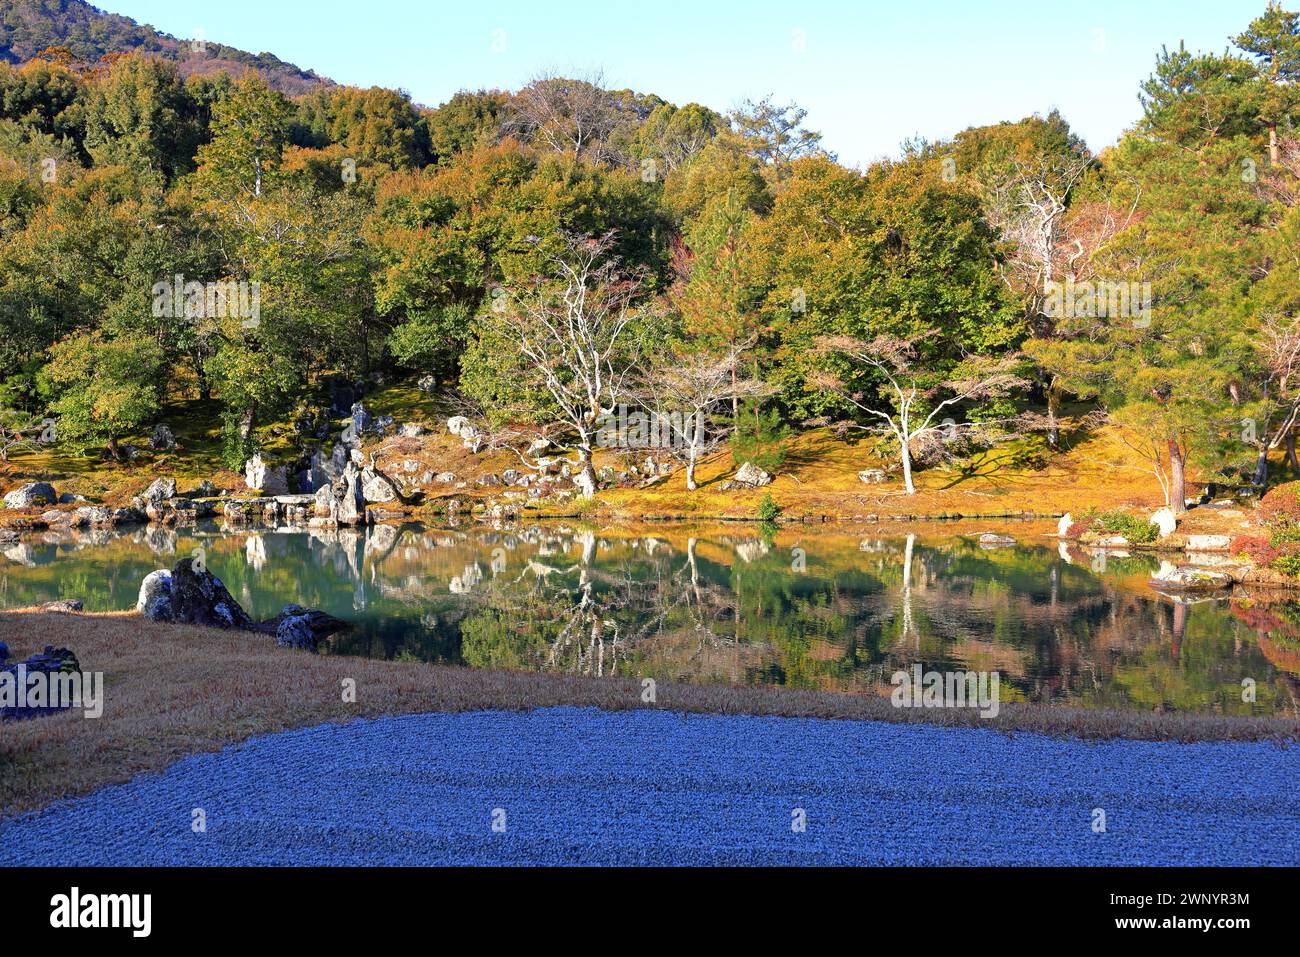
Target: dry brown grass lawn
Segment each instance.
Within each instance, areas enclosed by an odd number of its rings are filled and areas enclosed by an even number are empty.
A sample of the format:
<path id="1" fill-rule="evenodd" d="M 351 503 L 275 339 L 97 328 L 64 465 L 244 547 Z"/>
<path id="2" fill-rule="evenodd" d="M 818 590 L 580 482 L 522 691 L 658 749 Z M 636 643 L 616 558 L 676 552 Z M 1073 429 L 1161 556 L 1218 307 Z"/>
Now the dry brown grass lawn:
<path id="1" fill-rule="evenodd" d="M 998 719 L 983 719 L 966 709 L 896 710 L 885 697 L 774 689 L 660 683 L 655 705 L 643 704 L 637 678 L 605 679 L 493 671 L 316 655 L 277 648 L 266 636 L 153 623 L 132 614 L 80 615 L 11 612 L 0 614 L 0 637 L 20 659 L 47 644 L 71 647 L 85 670 L 105 673 L 104 716 L 87 720 L 78 711 L 0 725 L 0 816 L 8 816 L 165 767 L 186 755 L 215 750 L 258 734 L 328 722 L 392 714 L 498 708 L 515 710 L 564 705 L 620 709 L 655 707 L 677 711 L 928 722 L 1095 738 L 1118 737 L 1185 740 L 1300 740 L 1300 721 L 1119 713 L 1005 704 Z M 342 681 L 356 680 L 356 704 L 343 702 Z"/>

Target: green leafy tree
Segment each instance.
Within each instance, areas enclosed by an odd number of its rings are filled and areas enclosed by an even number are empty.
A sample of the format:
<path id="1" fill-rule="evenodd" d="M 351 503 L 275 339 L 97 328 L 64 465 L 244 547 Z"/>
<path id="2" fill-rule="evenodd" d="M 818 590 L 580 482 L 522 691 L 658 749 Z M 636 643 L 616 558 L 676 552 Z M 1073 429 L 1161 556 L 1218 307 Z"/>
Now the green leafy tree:
<path id="1" fill-rule="evenodd" d="M 1283 10 L 1280 2 L 1270 0 L 1267 11 L 1251 23 L 1245 32 L 1236 38 L 1235 44 L 1257 59 L 1259 77 L 1265 88 L 1260 104 L 1259 118 L 1268 131 L 1268 147 L 1271 164 L 1278 164 L 1280 157 L 1278 133 L 1279 126 L 1294 117 L 1300 106 L 1300 14 Z"/>
<path id="2" fill-rule="evenodd" d="M 51 397 L 50 410 L 57 421 L 57 439 L 75 448 L 103 445 L 114 460 L 120 458 L 119 440 L 140 428 L 157 415 L 160 400 L 159 375 L 164 357 L 156 343 L 143 334 L 113 334 L 100 330 L 74 334 L 56 343 L 50 350 L 50 361 L 41 374 L 45 390 Z"/>

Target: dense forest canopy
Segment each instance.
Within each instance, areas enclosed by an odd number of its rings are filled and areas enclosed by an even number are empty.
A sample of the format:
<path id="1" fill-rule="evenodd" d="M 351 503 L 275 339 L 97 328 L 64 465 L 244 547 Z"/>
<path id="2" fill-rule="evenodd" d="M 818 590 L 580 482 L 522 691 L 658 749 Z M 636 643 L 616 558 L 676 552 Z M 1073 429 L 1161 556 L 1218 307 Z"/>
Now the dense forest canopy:
<path id="1" fill-rule="evenodd" d="M 706 412 L 753 449 L 794 428 L 872 429 L 892 440 L 908 474 L 956 436 L 966 447 L 1015 433 L 1058 444 L 1064 409 L 1086 403 L 1146 455 L 1171 504 L 1182 507 L 1184 467 L 1263 484 L 1270 451 L 1289 446 L 1300 404 L 1300 18 L 1273 3 L 1219 54 L 1163 49 L 1140 91 L 1141 118 L 1116 146 L 1094 156 L 1057 112 L 966 130 L 949 141 L 907 143 L 896 158 L 853 170 L 836 162 L 799 106 L 770 97 L 723 115 L 698 103 L 672 104 L 650 93 L 609 89 L 600 76 L 539 76 L 520 90 L 462 91 L 438 108 L 421 107 L 400 91 L 333 86 L 277 61 L 211 45 L 203 65 L 175 41 L 119 17 L 86 18 L 84 3 L 0 3 L 4 51 L 19 64 L 0 64 L 0 400 L 7 421 L 56 419 L 60 441 L 119 455 L 118 441 L 157 420 L 163 400 L 177 396 L 218 402 L 231 466 L 257 451 L 261 426 L 317 400 L 323 376 L 392 373 L 430 378 L 474 406 L 486 422 L 547 425 L 589 462 L 595 422 L 620 402 L 681 402 Z"/>

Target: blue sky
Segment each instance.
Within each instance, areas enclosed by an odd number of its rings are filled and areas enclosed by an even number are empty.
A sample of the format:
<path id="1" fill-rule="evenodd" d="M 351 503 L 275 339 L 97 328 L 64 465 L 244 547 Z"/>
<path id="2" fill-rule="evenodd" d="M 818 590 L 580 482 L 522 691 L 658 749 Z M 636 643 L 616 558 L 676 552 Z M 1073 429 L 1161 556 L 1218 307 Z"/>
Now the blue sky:
<path id="1" fill-rule="evenodd" d="M 1150 73 L 1161 44 L 1218 51 L 1266 6 L 1265 0 L 874 0 L 736 3 L 732 0 L 534 0 L 530 2 L 444 2 L 429 0 L 96 0 L 97 5 L 184 38 L 197 35 L 254 52 L 266 51 L 343 83 L 404 88 L 419 102 L 436 106 L 461 88 L 518 88 L 540 70 L 603 71 L 608 85 L 652 92 L 676 103 L 698 101 L 721 111 L 769 93 L 807 107 L 809 125 L 824 132 L 824 144 L 850 166 L 897 153 L 900 142 L 914 134 L 939 139 L 965 128 L 1059 108 L 1095 150 L 1112 143 L 1139 116 L 1138 85 Z"/>

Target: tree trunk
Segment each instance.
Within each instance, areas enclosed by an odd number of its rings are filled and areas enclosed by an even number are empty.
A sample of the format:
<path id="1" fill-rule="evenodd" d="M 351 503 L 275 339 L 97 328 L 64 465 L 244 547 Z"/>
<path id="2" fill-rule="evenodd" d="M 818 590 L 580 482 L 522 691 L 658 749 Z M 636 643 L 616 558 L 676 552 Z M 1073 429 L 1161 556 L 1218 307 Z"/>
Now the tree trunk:
<path id="1" fill-rule="evenodd" d="M 107 442 L 107 450 L 114 462 L 120 461 L 120 455 L 116 438 L 115 436 L 109 435 Z"/>
<path id="2" fill-rule="evenodd" d="M 1300 471 L 1300 461 L 1297 461 L 1296 444 L 1294 431 L 1288 431 L 1286 438 L 1287 461 L 1293 470 Z"/>
<path id="3" fill-rule="evenodd" d="M 1048 431 L 1047 435 L 1049 446 L 1056 449 L 1059 441 L 1059 426 L 1058 422 L 1059 398 L 1053 381 L 1048 381 L 1046 389 L 1048 424 Z"/>
<path id="4" fill-rule="evenodd" d="M 242 441 L 247 442 L 251 437 L 255 422 L 255 416 L 256 412 L 255 407 L 250 405 L 241 412 L 238 426 L 239 436 Z"/>
<path id="5" fill-rule="evenodd" d="M 579 460 L 579 470 L 574 480 L 584 499 L 593 499 L 596 489 L 596 478 L 592 462 L 592 453 L 584 438 L 584 444 L 578 448 Z"/>
<path id="6" fill-rule="evenodd" d="M 733 429 L 739 427 L 738 395 L 736 362 L 733 358 L 730 369 L 731 387 L 732 419 Z"/>
<path id="7" fill-rule="evenodd" d="M 695 476 L 696 460 L 697 453 L 696 448 L 693 444 L 689 451 L 686 469 L 686 485 L 689 491 L 695 491 L 697 487 Z"/>
<path id="8" fill-rule="evenodd" d="M 1279 161 L 1279 147 L 1276 123 L 1268 123 L 1269 135 L 1269 148 L 1270 164 L 1276 168 Z"/>
<path id="9" fill-rule="evenodd" d="M 912 459 L 909 444 L 906 439 L 901 439 L 900 444 L 901 458 L 906 492 L 910 495 L 915 494 L 915 489 L 912 476 Z"/>
<path id="10" fill-rule="evenodd" d="M 1176 514 L 1184 514 L 1186 510 L 1186 502 L 1185 463 L 1183 453 L 1176 439 L 1171 438 L 1167 441 L 1170 459 L 1170 504 Z"/>
<path id="11" fill-rule="evenodd" d="M 1268 471 L 1268 446 L 1266 443 L 1260 450 L 1257 460 L 1256 466 L 1253 477 L 1253 484 L 1259 486 L 1263 486 L 1267 483 Z"/>

